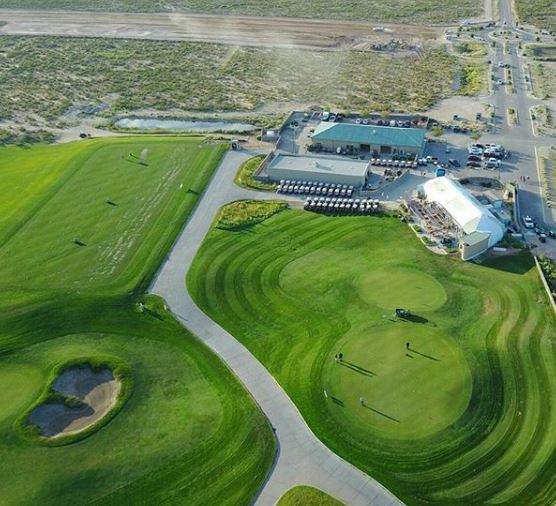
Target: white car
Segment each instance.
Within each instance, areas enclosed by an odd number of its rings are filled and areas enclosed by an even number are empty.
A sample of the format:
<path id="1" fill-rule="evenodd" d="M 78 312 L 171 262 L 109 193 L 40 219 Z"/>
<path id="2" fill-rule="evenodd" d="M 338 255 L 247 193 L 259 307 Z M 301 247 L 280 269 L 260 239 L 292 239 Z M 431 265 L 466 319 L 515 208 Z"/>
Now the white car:
<path id="1" fill-rule="evenodd" d="M 506 64 L 502 61 L 501 60 L 498 64 L 499 69 L 500 68 L 503 68 L 505 65 Z"/>
<path id="2" fill-rule="evenodd" d="M 497 81 L 498 86 L 499 85 L 504 85 L 504 81 L 499 79 Z"/>
<path id="3" fill-rule="evenodd" d="M 326 111 L 325 110 L 322 114 L 322 120 L 324 121 L 328 121 L 330 117 L 330 112 Z"/>
<path id="4" fill-rule="evenodd" d="M 483 153 L 483 151 L 479 148 L 468 148 L 468 151 L 469 155 L 481 156 Z"/>
<path id="5" fill-rule="evenodd" d="M 485 161 L 485 167 L 488 168 L 499 168 L 501 165 L 501 161 L 495 158 L 489 158 L 489 159 Z"/>
<path id="6" fill-rule="evenodd" d="M 523 221 L 525 228 L 530 229 L 534 228 L 534 223 L 531 217 L 529 216 L 524 216 L 523 219 Z"/>

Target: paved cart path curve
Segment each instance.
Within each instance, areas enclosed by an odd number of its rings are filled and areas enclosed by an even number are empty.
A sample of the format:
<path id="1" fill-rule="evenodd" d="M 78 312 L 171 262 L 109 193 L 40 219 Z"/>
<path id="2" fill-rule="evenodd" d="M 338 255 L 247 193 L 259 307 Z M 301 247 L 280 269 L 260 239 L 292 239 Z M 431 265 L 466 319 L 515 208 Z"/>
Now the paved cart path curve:
<path id="1" fill-rule="evenodd" d="M 404 504 L 379 483 L 331 451 L 314 435 L 289 397 L 269 372 L 244 346 L 197 307 L 186 290 L 185 281 L 186 274 L 220 207 L 231 201 L 247 198 L 302 200 L 274 194 L 245 190 L 234 185 L 233 178 L 240 164 L 257 153 L 245 151 L 236 152 L 230 151 L 224 157 L 201 200 L 182 231 L 148 291 L 164 297 L 170 309 L 183 324 L 226 362 L 257 402 L 274 428 L 277 440 L 277 453 L 274 465 L 262 489 L 254 501 L 255 505 L 272 506 L 291 487 L 302 484 L 315 487 L 337 498 L 349 506 L 375 506 L 398 505 Z"/>

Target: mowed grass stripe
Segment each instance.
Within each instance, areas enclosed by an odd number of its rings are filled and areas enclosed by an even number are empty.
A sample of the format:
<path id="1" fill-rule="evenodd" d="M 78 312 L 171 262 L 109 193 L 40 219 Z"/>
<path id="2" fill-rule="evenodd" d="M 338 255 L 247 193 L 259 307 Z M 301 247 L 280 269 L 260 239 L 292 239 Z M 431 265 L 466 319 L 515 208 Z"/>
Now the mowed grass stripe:
<path id="1" fill-rule="evenodd" d="M 547 344 L 555 321 L 545 305 L 537 305 L 540 283 L 529 258 L 499 259 L 480 267 L 428 254 L 397 220 L 370 218 L 326 218 L 296 211 L 286 211 L 240 235 L 217 231 L 210 232 L 188 276 L 188 287 L 199 305 L 252 350 L 277 378 L 292 397 L 315 432 L 328 446 L 381 480 L 409 504 L 480 504 L 500 498 L 500 504 L 544 504 L 537 499 L 552 494 L 548 464 L 553 457 L 556 444 L 551 435 L 555 390 L 547 371 L 553 371 L 554 352 Z M 357 401 L 359 394 L 324 383 L 327 369 L 334 368 L 333 354 L 341 349 L 341 339 L 360 339 L 363 352 L 347 359 L 356 365 L 370 360 L 370 369 L 381 370 L 365 350 L 365 328 L 377 333 L 393 325 L 394 332 L 407 332 L 410 339 L 412 325 L 389 322 L 390 309 L 377 307 L 385 301 L 360 298 L 355 285 L 372 269 L 387 269 L 397 275 L 414 270 L 427 273 L 441 283 L 448 297 L 444 306 L 422 312 L 428 327 L 453 339 L 451 346 L 461 346 L 473 375 L 473 394 L 465 412 L 446 428 L 428 436 L 405 441 L 397 436 L 395 427 L 387 438 L 372 424 L 380 414 L 364 415 Z M 212 275 L 219 291 L 205 291 L 197 279 L 202 275 Z M 438 388 L 432 379 L 420 382 L 424 393 Z M 323 389 L 343 401 L 343 406 L 323 396 Z M 371 290 L 389 290 L 387 280 Z M 428 371 L 427 357 L 414 354 Z M 216 272 L 203 273 L 203 269 L 211 269 L 217 256 Z M 357 378 L 357 370 L 345 370 L 350 378 Z M 368 377 L 364 380 L 371 387 L 379 382 Z M 412 396 L 412 387 L 400 389 Z M 368 422 L 350 423 L 351 417 Z M 388 424 L 381 418 L 381 426 L 389 431 Z M 397 292 L 406 288 L 396 281 Z M 380 395 L 390 397 L 387 388 Z M 391 389 L 397 388 L 393 375 Z"/>

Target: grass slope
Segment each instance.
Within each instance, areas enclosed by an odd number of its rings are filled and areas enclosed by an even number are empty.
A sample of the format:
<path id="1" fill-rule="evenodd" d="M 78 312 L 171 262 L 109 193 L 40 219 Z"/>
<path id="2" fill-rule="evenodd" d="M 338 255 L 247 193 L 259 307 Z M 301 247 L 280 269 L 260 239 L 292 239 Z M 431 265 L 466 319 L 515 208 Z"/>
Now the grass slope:
<path id="1" fill-rule="evenodd" d="M 431 22 L 449 21 L 476 16 L 482 5 L 478 0 L 462 0 L 455 5 L 441 0 L 375 0 L 371 2 L 364 0 L 336 0 L 332 2 L 324 0 L 312 0 L 301 2 L 294 0 L 284 0 L 278 3 L 274 2 L 250 0 L 232 0 L 224 3 L 213 0 L 95 0 L 91 1 L 79 0 L 0 0 L 0 8 L 20 8 L 119 11 L 142 12 L 174 11 L 178 10 L 213 13 L 228 13 L 265 16 L 287 16 L 317 18 L 366 20 L 382 20 L 386 21 L 405 20 Z"/>
<path id="2" fill-rule="evenodd" d="M 0 320 L 0 437 L 2 502 L 13 504 L 58 504 L 78 501 L 111 504 L 249 504 L 264 478 L 274 456 L 274 439 L 266 419 L 232 374 L 167 312 L 161 299 L 141 294 L 219 162 L 223 147 L 203 145 L 199 139 L 140 137 L 83 142 L 53 147 L 5 148 L 0 151 L 0 164 L 5 175 L 0 191 L 0 206 L 9 208 L 12 189 L 20 183 L 33 191 L 23 191 L 18 213 L 5 216 L 1 229 Z M 117 363 L 128 368 L 133 378 L 131 395 L 118 413 L 102 428 L 75 444 L 55 447 L 43 446 L 17 429 L 22 415 L 40 398 L 54 369 L 75 360 Z M 147 148 L 146 165 L 140 165 L 129 153 L 138 155 Z M 87 246 L 76 246 L 71 239 L 78 234 Z M 145 311 L 138 311 L 137 300 L 145 301 Z M 108 197 L 118 206 L 106 204 Z"/>
<path id="3" fill-rule="evenodd" d="M 312 487 L 306 486 L 296 486 L 284 494 L 279 500 L 276 506 L 342 506 L 344 504 L 321 491 Z"/>
<path id="4" fill-rule="evenodd" d="M 404 225 L 392 218 L 358 217 L 330 218 L 288 209 L 244 233 L 212 229 L 188 275 L 188 287 L 200 307 L 246 345 L 276 377 L 290 395 L 315 433 L 331 448 L 385 484 L 408 504 L 462 505 L 491 503 L 519 505 L 545 505 L 556 500 L 555 472 L 556 458 L 556 364 L 553 345 L 555 322 L 530 257 L 504 258 L 482 266 L 430 254 Z M 394 307 L 404 304 L 417 314 L 409 322 L 392 318 Z M 342 351 L 344 362 L 336 363 L 333 356 Z"/>

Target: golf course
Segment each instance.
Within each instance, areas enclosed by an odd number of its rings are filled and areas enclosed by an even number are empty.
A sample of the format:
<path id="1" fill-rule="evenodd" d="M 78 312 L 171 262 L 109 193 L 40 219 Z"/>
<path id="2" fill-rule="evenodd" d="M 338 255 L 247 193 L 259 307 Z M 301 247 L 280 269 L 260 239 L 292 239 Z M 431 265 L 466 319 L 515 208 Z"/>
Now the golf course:
<path id="1" fill-rule="evenodd" d="M 248 504 L 260 487 L 274 458 L 275 443 L 271 428 L 256 404 L 225 365 L 174 319 L 161 298 L 144 294 L 147 286 L 206 187 L 225 150 L 224 145 L 207 143 L 201 138 L 169 137 L 125 137 L 87 140 L 55 146 L 5 147 L 0 150 L 0 169 L 4 180 L 0 188 L 0 381 L 3 393 L 0 397 L 0 502 L 7 504 L 68 504 L 72 503 L 141 504 L 147 497 L 150 504 Z M 67 380 L 71 364 L 99 364 L 99 375 L 105 375 L 101 387 L 111 389 L 114 397 L 94 425 L 53 442 L 40 435 L 29 414 L 35 407 L 51 409 L 54 402 L 79 404 L 69 389 L 47 392 L 53 385 Z"/>
<path id="2" fill-rule="evenodd" d="M 211 228 L 187 276 L 187 288 L 200 308 L 246 346 L 266 366 L 290 396 L 315 434 L 331 449 L 378 480 L 409 505 L 435 504 L 444 505 L 496 504 L 545 506 L 556 501 L 556 485 L 552 479 L 556 462 L 556 366 L 554 346 L 556 323 L 530 254 L 493 258 L 480 265 L 430 253 L 399 219 L 387 217 L 327 217 L 296 210 L 284 210 L 257 224 L 237 229 Z M 395 317 L 396 307 L 411 310 L 406 318 Z"/>

